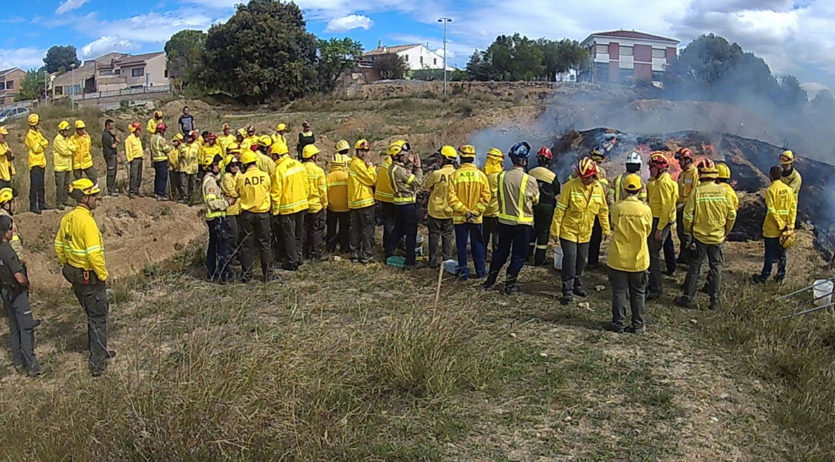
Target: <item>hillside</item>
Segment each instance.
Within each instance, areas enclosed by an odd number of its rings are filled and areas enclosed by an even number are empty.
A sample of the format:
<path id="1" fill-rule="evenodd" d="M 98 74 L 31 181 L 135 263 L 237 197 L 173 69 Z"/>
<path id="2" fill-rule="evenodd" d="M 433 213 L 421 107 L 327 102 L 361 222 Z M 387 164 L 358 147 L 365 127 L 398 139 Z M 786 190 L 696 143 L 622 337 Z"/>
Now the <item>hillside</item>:
<path id="1" fill-rule="evenodd" d="M 611 295 L 604 272 L 590 272 L 586 286 L 596 288 L 583 303 L 558 306 L 558 272 L 545 268 L 524 268 L 522 294 L 509 297 L 445 276 L 438 305 L 433 302 L 438 273 L 428 269 L 405 273 L 377 263 L 359 267 L 342 258 L 304 265 L 299 273 L 284 273 L 281 280 L 265 284 L 218 286 L 203 282 L 202 256 L 205 231 L 196 207 L 121 197 L 107 200 L 96 215 L 104 234 L 108 263 L 119 278 L 111 285 L 111 346 L 120 352 L 103 379 L 90 378 L 84 362 L 84 316 L 63 281 L 57 280 L 50 245 L 60 213 L 19 214 L 22 234 L 33 253 L 34 311 L 43 322 L 37 333 L 37 352 L 47 372 L 35 381 L 15 373 L 5 356 L 0 363 L 0 382 L 7 391 L 0 400 L 0 444 L 10 459 L 167 460 L 828 460 L 835 455 L 833 407 L 835 320 L 830 312 L 784 320 L 798 305 L 771 300 L 828 273 L 805 230 L 789 257 L 789 276 L 785 285 L 751 286 L 747 280 L 761 263 L 760 242 L 728 243 L 724 309 L 718 312 L 673 308 L 678 279 L 667 278 L 665 296 L 647 306 L 648 332 L 642 336 L 607 333 Z M 336 139 L 367 136 L 379 150 L 390 140 L 405 137 L 425 156 L 442 143 L 459 144 L 490 126 L 506 134 L 536 127 L 548 101 L 511 94 L 457 97 L 445 103 L 429 95 L 392 96 L 377 101 L 356 97 L 306 99 L 283 108 L 238 109 L 187 103 L 214 128 L 227 120 L 235 126 L 251 121 L 266 131 L 279 119 L 295 125 L 310 119 L 327 156 Z M 184 102 L 164 104 L 165 113 L 173 115 Z"/>

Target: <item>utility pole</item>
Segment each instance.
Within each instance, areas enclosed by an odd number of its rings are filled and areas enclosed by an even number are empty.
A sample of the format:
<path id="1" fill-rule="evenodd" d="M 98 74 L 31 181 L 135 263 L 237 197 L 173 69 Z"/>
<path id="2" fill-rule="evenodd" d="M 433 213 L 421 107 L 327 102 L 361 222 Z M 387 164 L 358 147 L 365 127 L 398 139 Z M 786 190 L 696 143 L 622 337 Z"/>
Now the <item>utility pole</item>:
<path id="1" fill-rule="evenodd" d="M 71 100 L 71 109 L 73 110 L 75 109 L 74 104 L 74 100 L 73 96 L 75 92 L 74 70 L 76 66 L 73 62 L 73 64 L 71 64 L 71 73 L 72 87 L 71 85 L 72 90 L 69 96 Z"/>
<path id="2" fill-rule="evenodd" d="M 445 98 L 447 91 L 447 53 L 446 49 L 447 45 L 447 23 L 452 22 L 452 19 L 447 17 L 438 18 L 438 22 L 443 23 L 444 36 L 443 41 L 443 94 Z"/>

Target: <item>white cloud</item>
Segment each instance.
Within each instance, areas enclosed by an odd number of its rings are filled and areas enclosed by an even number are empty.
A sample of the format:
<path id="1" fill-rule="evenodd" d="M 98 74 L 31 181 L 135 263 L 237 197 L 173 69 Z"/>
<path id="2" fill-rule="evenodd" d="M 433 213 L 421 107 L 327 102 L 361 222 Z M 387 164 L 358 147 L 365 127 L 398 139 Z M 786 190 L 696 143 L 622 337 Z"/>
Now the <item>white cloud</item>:
<path id="1" fill-rule="evenodd" d="M 825 90 L 829 90 L 828 86 L 822 83 L 818 82 L 804 82 L 799 85 L 806 91 L 809 98 L 811 100 L 821 91 Z"/>
<path id="2" fill-rule="evenodd" d="M 328 23 L 325 30 L 329 32 L 343 33 L 355 29 L 362 29 L 367 30 L 372 26 L 373 22 L 369 17 L 361 15 L 354 15 L 350 15 L 332 19 Z"/>
<path id="3" fill-rule="evenodd" d="M 43 63 L 43 58 L 46 51 L 33 48 L 21 48 L 17 49 L 0 49 L 0 69 L 6 69 L 14 67 L 18 67 L 24 70 L 42 67 Z"/>
<path id="4" fill-rule="evenodd" d="M 108 53 L 116 51 L 127 52 L 138 48 L 136 45 L 127 40 L 109 36 L 103 36 L 81 47 L 80 52 L 82 59 L 88 59 L 95 58 Z"/>
<path id="5" fill-rule="evenodd" d="M 56 14 L 63 14 L 70 11 L 77 9 L 84 5 L 89 0 L 66 0 L 62 3 L 61 3 L 55 11 Z"/>

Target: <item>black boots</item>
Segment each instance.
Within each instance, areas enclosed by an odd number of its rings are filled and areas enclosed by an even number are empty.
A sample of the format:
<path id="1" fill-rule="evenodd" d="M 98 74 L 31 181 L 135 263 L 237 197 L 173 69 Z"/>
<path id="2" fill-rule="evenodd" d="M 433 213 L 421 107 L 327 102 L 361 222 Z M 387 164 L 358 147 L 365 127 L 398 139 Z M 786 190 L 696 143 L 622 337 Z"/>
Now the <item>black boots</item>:
<path id="1" fill-rule="evenodd" d="M 495 284 L 498 276 L 498 271 L 494 272 L 490 271 L 492 272 L 489 272 L 484 283 L 483 282 L 483 287 L 486 291 L 487 290 L 491 289 Z"/>

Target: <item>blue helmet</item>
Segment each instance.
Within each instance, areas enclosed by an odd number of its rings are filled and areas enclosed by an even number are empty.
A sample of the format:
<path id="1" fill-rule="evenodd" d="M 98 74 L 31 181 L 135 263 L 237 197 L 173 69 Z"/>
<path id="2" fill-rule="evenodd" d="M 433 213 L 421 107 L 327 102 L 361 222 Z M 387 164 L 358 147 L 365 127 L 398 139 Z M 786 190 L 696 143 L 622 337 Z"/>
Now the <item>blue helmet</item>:
<path id="1" fill-rule="evenodd" d="M 531 149 L 530 145 L 526 142 L 519 142 L 511 147 L 508 155 L 520 159 L 526 159 Z"/>

